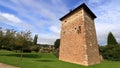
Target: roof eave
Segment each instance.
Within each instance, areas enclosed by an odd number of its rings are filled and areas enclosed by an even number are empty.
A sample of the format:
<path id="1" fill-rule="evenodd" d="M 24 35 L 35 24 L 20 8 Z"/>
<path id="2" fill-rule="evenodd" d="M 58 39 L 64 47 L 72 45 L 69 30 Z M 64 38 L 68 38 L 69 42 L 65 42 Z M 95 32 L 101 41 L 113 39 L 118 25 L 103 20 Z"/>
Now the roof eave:
<path id="1" fill-rule="evenodd" d="M 76 8 L 65 15 L 58 20 L 62 20 L 61 21 L 68 16 L 73 13 L 77 10 L 83 7 L 83 9 L 89 13 L 93 19 L 96 18 L 96 15 L 87 7 L 85 3 L 82 4 Z"/>

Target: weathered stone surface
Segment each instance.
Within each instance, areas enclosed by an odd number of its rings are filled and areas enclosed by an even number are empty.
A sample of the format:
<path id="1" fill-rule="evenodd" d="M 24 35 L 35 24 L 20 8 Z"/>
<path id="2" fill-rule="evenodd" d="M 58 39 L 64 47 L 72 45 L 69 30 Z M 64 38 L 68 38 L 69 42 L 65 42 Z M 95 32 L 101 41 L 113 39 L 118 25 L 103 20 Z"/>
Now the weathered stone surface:
<path id="1" fill-rule="evenodd" d="M 75 12 L 64 19 L 62 21 L 61 39 L 60 46 L 60 51 L 59 56 L 60 54 L 59 58 L 60 60 L 69 62 L 74 63 L 80 64 L 82 65 L 86 65 L 86 66 L 100 63 L 100 59 L 99 52 L 98 48 L 96 35 L 94 23 L 94 19 L 92 18 L 91 17 L 83 8 L 78 9 L 80 10 L 74 11 Z"/>

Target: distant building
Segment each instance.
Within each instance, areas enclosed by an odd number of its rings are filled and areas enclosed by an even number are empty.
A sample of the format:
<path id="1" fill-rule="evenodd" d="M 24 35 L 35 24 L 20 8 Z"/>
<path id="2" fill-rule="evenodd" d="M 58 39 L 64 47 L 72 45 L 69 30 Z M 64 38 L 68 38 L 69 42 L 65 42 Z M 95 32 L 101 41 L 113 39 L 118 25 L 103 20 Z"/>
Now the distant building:
<path id="1" fill-rule="evenodd" d="M 83 3 L 84 4 L 82 4 L 61 18 L 59 19 L 62 21 L 62 25 L 61 38 L 60 47 L 59 60 L 65 61 L 78 64 L 85 65 L 86 65 L 86 66 L 100 63 L 101 60 L 100 59 L 99 51 L 97 41 L 96 33 L 95 29 L 94 20 L 96 17 L 90 9 Z"/>

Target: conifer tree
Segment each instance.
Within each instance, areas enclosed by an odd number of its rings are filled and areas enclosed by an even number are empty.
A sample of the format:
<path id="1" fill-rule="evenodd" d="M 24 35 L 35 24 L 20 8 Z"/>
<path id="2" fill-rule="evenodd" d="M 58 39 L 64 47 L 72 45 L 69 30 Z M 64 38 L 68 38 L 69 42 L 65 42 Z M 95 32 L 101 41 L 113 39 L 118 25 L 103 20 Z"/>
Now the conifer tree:
<path id="1" fill-rule="evenodd" d="M 54 45 L 55 49 L 59 48 L 60 44 L 60 39 L 56 39 L 56 42 L 55 40 Z"/>
<path id="2" fill-rule="evenodd" d="M 114 45 L 118 44 L 118 43 L 112 33 L 111 31 L 108 35 L 107 40 L 107 45 Z"/>
<path id="3" fill-rule="evenodd" d="M 36 44 L 37 46 L 37 43 L 38 35 L 35 35 L 34 38 L 33 42 L 35 46 Z"/>

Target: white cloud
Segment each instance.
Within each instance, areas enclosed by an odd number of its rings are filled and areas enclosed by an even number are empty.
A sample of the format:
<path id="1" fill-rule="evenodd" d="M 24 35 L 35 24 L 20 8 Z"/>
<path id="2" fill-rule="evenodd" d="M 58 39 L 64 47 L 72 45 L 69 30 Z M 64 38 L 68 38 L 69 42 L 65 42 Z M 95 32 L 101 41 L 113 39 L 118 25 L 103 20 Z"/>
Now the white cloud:
<path id="1" fill-rule="evenodd" d="M 0 12 L 0 22 L 7 24 L 7 25 L 10 25 L 19 28 L 20 30 L 22 29 L 24 29 L 24 30 L 30 30 L 30 28 L 32 28 L 32 26 L 29 24 L 21 20 L 21 19 L 14 15 L 13 14 L 9 14 L 9 13 L 3 13 L 3 12 Z M 20 29 L 20 28 L 22 28 Z"/>
<path id="2" fill-rule="evenodd" d="M 119 30 L 120 24 L 112 23 L 96 23 L 96 28 L 98 40 L 99 44 L 106 45 L 107 41 L 107 37 L 109 32 L 112 32 L 115 37 L 116 38 L 119 43 L 120 41 L 120 34 L 119 36 L 120 32 L 120 30 L 119 32 L 120 28 Z"/>
<path id="3" fill-rule="evenodd" d="M 21 20 L 19 18 L 12 14 L 6 13 L 4 13 L 0 12 L 0 21 L 5 23 L 6 24 L 14 26 L 16 26 L 16 25 L 21 23 Z"/>
<path id="4" fill-rule="evenodd" d="M 48 39 L 44 38 L 39 38 L 38 41 L 38 43 L 43 44 L 48 44 L 53 45 L 56 39 L 50 39 L 52 38 Z"/>
<path id="5" fill-rule="evenodd" d="M 50 26 L 49 29 L 53 32 L 57 34 L 60 34 L 60 28 L 57 28 L 59 27 L 52 25 L 54 26 Z"/>
<path id="6" fill-rule="evenodd" d="M 8 24 L 11 25 L 15 26 L 20 29 L 26 29 L 30 30 L 34 33 L 38 34 L 39 36 L 39 41 L 40 43 L 44 42 L 48 43 L 53 44 L 52 42 L 56 41 L 54 40 L 60 37 L 60 28 L 61 24 L 59 20 L 58 19 L 70 10 L 68 8 L 64 2 L 65 1 L 59 0 L 25 0 L 12 0 L 8 1 L 0 0 L 0 5 L 8 8 L 18 13 L 16 14 L 18 15 L 7 13 L 8 12 L 4 13 L 6 14 L 0 15 L 0 20 L 3 21 Z M 120 43 L 119 35 L 118 34 L 120 33 L 119 30 L 120 23 L 119 19 L 120 17 L 119 0 L 113 1 L 115 0 L 105 1 L 105 3 L 101 4 L 104 0 L 88 0 L 89 4 L 87 5 L 91 6 L 92 4 L 93 9 L 92 9 L 95 13 L 97 15 L 97 19 L 95 20 L 98 39 L 99 43 L 105 44 L 106 43 L 106 39 L 107 35 L 111 30 L 115 36 Z M 95 6 L 96 4 L 100 4 L 96 6 Z M 46 31 L 49 30 L 50 32 Z M 1 12 L 1 8 L 0 10 Z"/>
<path id="7" fill-rule="evenodd" d="M 119 37 L 120 31 L 120 27 L 119 29 L 120 25 L 120 19 L 119 21 L 120 16 L 119 1 L 120 0 L 113 1 L 115 0 L 111 0 L 108 2 L 95 7 L 94 9 L 95 13 L 97 16 L 96 20 L 95 21 L 96 28 L 98 39 L 99 44 L 106 44 L 107 42 L 107 36 L 109 32 L 112 32 L 116 38 L 119 43 L 120 43 L 120 35 Z"/>
<path id="8" fill-rule="evenodd" d="M 56 1 L 52 0 L 45 1 L 43 0 L 11 0 L 11 2 L 0 1 L 0 3 L 1 5 L 13 10 L 14 11 L 18 13 L 16 14 L 20 17 L 22 17 L 22 19 L 26 19 L 29 21 L 25 21 L 23 20 L 21 21 L 25 23 L 20 24 L 22 23 L 18 24 L 23 26 L 26 25 L 25 27 L 28 26 L 29 28 L 27 29 L 31 29 L 33 33 L 35 33 L 39 35 L 40 44 L 41 43 L 43 42 L 46 43 L 44 42 L 49 43 L 49 41 L 51 45 L 51 41 L 52 42 L 56 41 L 54 40 L 60 37 L 60 24 L 58 19 L 62 16 L 63 16 L 63 13 L 67 13 L 66 12 L 68 9 L 64 3 L 63 1 L 59 0 L 54 0 Z M 51 31 L 49 32 L 49 34 L 47 30 Z M 31 27 L 29 27 L 30 25 Z M 45 41 L 42 41 L 43 40 Z"/>
<path id="9" fill-rule="evenodd" d="M 38 43 L 45 44 L 49 44 L 53 45 L 55 41 L 55 40 L 59 38 L 59 36 L 52 34 L 37 34 L 39 35 L 38 42 Z"/>
<path id="10" fill-rule="evenodd" d="M 0 13 L 0 16 L 7 19 L 8 20 L 12 22 L 17 23 L 21 22 L 21 20 L 15 16 L 11 14 L 5 13 Z"/>

